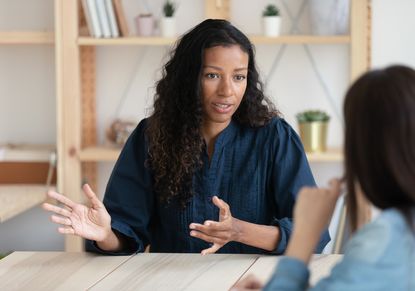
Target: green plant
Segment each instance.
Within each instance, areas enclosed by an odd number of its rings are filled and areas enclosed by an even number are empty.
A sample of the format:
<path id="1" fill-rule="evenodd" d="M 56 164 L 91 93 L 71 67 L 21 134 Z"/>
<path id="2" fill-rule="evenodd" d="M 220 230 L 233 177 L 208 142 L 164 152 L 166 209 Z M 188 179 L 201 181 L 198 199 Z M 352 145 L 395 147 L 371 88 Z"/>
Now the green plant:
<path id="1" fill-rule="evenodd" d="M 269 16 L 279 16 L 280 13 L 278 8 L 273 4 L 268 4 L 265 8 L 263 12 L 263 15 L 264 17 Z"/>
<path id="2" fill-rule="evenodd" d="M 172 17 L 174 15 L 176 8 L 176 7 L 175 3 L 168 0 L 164 3 L 163 8 L 163 10 L 165 17 Z"/>
<path id="3" fill-rule="evenodd" d="M 9 254 L 4 253 L 0 253 L 0 260 L 7 256 Z"/>
<path id="4" fill-rule="evenodd" d="M 320 110 L 309 110 L 298 113 L 296 116 L 298 122 L 300 123 L 309 122 L 313 122 L 317 121 L 326 122 L 330 120 L 330 116 L 325 112 Z"/>

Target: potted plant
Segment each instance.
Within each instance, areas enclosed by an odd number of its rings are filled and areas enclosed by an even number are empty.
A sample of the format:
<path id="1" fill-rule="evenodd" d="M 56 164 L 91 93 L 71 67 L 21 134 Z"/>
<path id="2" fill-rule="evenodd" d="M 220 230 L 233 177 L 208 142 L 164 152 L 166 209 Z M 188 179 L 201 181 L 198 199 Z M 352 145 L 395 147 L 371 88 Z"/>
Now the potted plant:
<path id="1" fill-rule="evenodd" d="M 319 110 L 308 110 L 298 113 L 296 116 L 299 126 L 300 136 L 304 146 L 305 152 L 324 152 L 327 148 L 326 144 L 327 136 L 327 130 L 328 124 L 330 117 L 326 112 Z"/>
<path id="2" fill-rule="evenodd" d="M 280 13 L 279 9 L 273 4 L 268 4 L 265 8 L 262 14 L 263 16 L 263 33 L 265 36 L 274 37 L 278 36 L 280 33 L 281 20 Z"/>
<path id="3" fill-rule="evenodd" d="M 170 0 L 166 0 L 163 6 L 163 16 L 160 23 L 161 35 L 165 37 L 174 37 L 176 34 L 176 20 L 174 16 L 176 9 L 176 4 Z"/>

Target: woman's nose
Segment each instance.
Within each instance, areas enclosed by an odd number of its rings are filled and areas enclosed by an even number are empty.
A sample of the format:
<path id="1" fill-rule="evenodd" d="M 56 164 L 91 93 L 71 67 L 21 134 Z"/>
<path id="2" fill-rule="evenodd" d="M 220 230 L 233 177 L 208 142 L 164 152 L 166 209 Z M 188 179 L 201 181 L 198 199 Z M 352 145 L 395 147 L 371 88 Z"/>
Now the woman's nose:
<path id="1" fill-rule="evenodd" d="M 222 96 L 226 97 L 231 96 L 233 92 L 231 80 L 230 80 L 227 78 L 223 78 L 221 81 L 220 85 L 219 92 L 218 92 L 220 96 Z"/>

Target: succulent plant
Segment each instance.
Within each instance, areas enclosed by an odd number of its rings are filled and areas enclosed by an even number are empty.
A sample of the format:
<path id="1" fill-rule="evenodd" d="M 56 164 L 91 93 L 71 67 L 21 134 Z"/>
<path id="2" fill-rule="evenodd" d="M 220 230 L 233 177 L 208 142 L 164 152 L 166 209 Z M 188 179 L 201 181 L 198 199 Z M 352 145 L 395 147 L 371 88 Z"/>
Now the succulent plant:
<path id="1" fill-rule="evenodd" d="M 273 4 L 268 4 L 265 8 L 263 12 L 263 16 L 279 16 L 280 12 L 279 14 L 279 9 Z"/>
<path id="2" fill-rule="evenodd" d="M 167 0 L 163 6 L 163 10 L 165 17 L 172 17 L 174 15 L 176 8 L 176 7 L 175 3 L 168 0 Z"/>
<path id="3" fill-rule="evenodd" d="M 296 116 L 298 122 L 300 123 L 309 122 L 313 122 L 317 121 L 326 122 L 330 120 L 330 116 L 325 112 L 320 110 L 309 110 L 298 113 Z"/>

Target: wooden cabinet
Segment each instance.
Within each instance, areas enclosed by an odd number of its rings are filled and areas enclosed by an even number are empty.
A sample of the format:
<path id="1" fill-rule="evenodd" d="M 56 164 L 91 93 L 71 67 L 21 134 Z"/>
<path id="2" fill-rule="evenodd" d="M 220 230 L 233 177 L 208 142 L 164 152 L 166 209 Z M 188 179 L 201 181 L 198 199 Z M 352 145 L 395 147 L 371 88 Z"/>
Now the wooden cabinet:
<path id="1" fill-rule="evenodd" d="M 94 179 L 95 166 L 93 162 L 104 161 L 115 161 L 119 154 L 119 150 L 103 147 L 96 144 L 95 96 L 95 47 L 115 45 L 119 46 L 132 45 L 145 45 L 150 46 L 169 45 L 176 39 L 156 37 L 131 37 L 108 39 L 100 39 L 89 37 L 79 36 L 79 1 L 55 0 L 55 37 L 56 59 L 56 74 L 58 106 L 58 141 L 57 145 L 58 157 L 58 189 L 72 199 L 76 201 L 82 201 L 81 184 L 84 176 Z M 269 38 L 261 36 L 251 36 L 252 41 L 257 44 L 335 44 L 339 43 L 350 44 L 350 81 L 369 68 L 370 5 L 369 0 L 351 0 L 350 35 L 342 36 L 287 35 L 274 38 Z M 230 1 L 205 0 L 206 16 L 228 18 Z M 333 150 L 328 153 L 308 156 L 313 161 L 341 161 L 342 155 L 340 151 Z M 68 236 L 66 240 L 66 251 L 77 251 L 82 249 L 82 242 L 79 238 Z"/>

